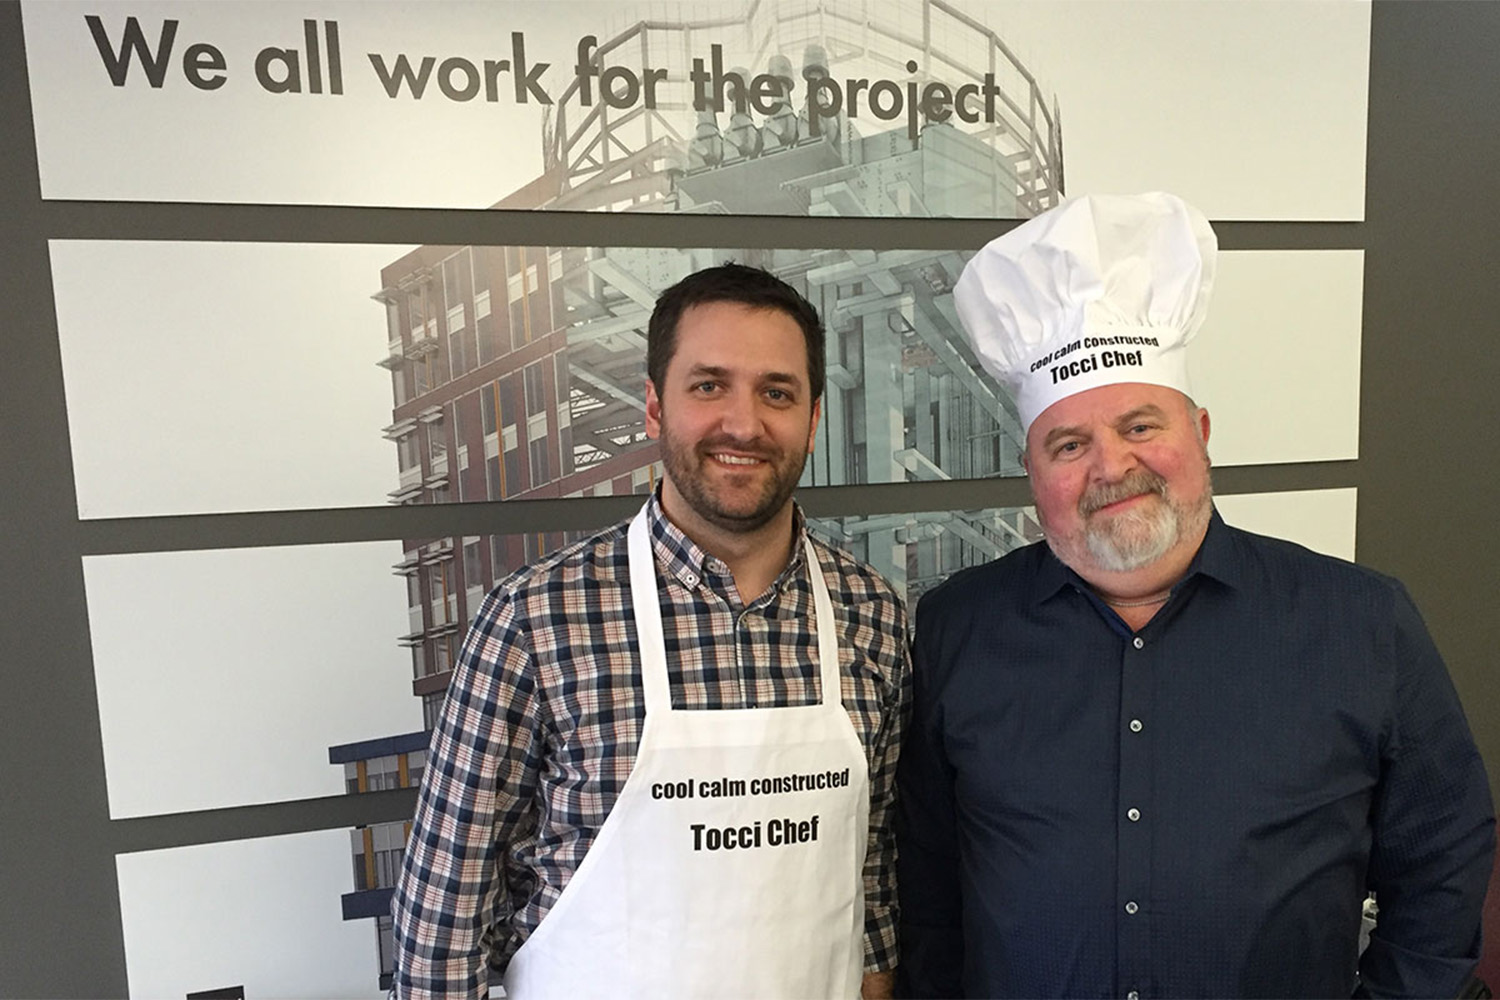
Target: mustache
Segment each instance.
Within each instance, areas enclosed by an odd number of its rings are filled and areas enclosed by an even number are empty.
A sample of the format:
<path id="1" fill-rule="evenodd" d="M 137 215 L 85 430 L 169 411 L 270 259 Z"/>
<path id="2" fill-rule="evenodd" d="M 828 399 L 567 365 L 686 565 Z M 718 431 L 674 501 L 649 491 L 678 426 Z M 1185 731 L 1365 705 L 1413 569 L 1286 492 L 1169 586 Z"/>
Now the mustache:
<path id="1" fill-rule="evenodd" d="M 1108 505 L 1148 493 L 1154 493 L 1165 498 L 1167 483 L 1164 477 L 1147 469 L 1139 469 L 1129 473 L 1117 483 L 1104 484 L 1089 490 L 1081 497 L 1078 506 L 1080 514 L 1086 518 Z"/>
<path id="2" fill-rule="evenodd" d="M 720 451 L 730 451 L 765 459 L 773 459 L 779 454 L 778 450 L 767 445 L 764 441 L 758 439 L 742 440 L 723 435 L 703 440 L 697 446 L 697 451 L 704 454 Z"/>

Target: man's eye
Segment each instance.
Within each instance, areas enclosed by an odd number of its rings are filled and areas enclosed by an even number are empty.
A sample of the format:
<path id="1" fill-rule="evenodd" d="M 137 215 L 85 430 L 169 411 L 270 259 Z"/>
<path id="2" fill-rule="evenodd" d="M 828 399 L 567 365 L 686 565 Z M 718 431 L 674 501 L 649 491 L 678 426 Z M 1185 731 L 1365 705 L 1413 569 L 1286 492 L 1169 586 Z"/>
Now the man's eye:
<path id="1" fill-rule="evenodd" d="M 767 397 L 775 401 L 784 401 L 790 399 L 790 395 L 784 390 L 775 388 L 771 388 L 766 391 Z"/>
<path id="2" fill-rule="evenodd" d="M 712 393 L 717 387 L 717 383 L 710 381 L 704 381 L 698 383 L 693 386 L 693 391 L 701 393 Z"/>
<path id="3" fill-rule="evenodd" d="M 1076 452 L 1082 447 L 1082 443 L 1077 441 L 1069 441 L 1063 443 L 1058 446 L 1054 453 L 1059 456 L 1071 454 Z"/>

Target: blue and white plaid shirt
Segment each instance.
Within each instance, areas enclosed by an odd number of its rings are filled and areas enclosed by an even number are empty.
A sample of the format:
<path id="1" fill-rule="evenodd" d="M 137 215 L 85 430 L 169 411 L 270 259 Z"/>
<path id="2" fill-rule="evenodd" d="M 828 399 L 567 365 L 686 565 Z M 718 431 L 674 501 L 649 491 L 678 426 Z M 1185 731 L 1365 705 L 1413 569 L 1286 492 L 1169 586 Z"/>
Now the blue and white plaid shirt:
<path id="1" fill-rule="evenodd" d="M 627 567 L 626 524 L 621 524 L 513 574 L 486 598 L 460 652 L 442 718 L 436 728 L 393 908 L 397 957 L 395 986 L 400 996 L 480 994 L 552 907 L 590 847 L 632 770 L 645 715 Z M 806 522 L 797 510 L 792 561 L 769 589 L 747 607 L 740 600 L 727 567 L 695 545 L 663 516 L 657 496 L 646 508 L 658 572 L 673 707 L 704 710 L 805 705 L 820 701 L 812 598 L 801 544 Z M 896 965 L 894 851 L 890 825 L 895 768 L 910 691 L 904 607 L 890 586 L 868 567 L 814 539 L 837 618 L 843 702 L 868 755 L 871 781 L 870 835 L 865 870 L 867 971 L 886 970 Z"/>

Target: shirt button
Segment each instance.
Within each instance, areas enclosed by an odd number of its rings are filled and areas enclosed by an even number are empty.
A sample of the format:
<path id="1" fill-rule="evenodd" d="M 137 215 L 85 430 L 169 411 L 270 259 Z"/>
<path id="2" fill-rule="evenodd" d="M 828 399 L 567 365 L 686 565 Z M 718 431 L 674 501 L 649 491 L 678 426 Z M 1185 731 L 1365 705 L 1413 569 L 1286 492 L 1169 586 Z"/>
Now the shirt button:
<path id="1" fill-rule="evenodd" d="M 1133 822 L 1139 821 L 1141 814 L 1139 809 L 1135 808 L 1130 808 L 1127 812 L 1128 819 Z"/>
<path id="2" fill-rule="evenodd" d="M 1136 914 L 1139 908 L 1137 903 L 1133 900 L 1127 902 L 1124 908 L 1126 913 L 1132 915 Z"/>
<path id="3" fill-rule="evenodd" d="M 1141 720 L 1137 719 L 1132 719 L 1129 724 L 1129 727 L 1132 732 L 1138 733 L 1142 731 L 1143 727 Z"/>
<path id="4" fill-rule="evenodd" d="M 1133 639 L 1132 645 L 1138 650 L 1143 648 L 1144 642 L 1141 637 L 1138 636 Z"/>
<path id="5" fill-rule="evenodd" d="M 1132 990 L 1126 994 L 1126 1000 L 1140 1000 L 1140 995 L 1138 991 Z"/>

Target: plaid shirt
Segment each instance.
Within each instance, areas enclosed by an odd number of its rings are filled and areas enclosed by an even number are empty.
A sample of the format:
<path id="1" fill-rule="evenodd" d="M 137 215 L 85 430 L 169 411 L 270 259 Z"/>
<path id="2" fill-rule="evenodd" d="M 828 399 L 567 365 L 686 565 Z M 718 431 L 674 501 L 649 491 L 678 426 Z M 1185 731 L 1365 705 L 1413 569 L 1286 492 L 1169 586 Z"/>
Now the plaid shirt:
<path id="1" fill-rule="evenodd" d="M 398 995 L 480 994 L 487 979 L 486 965 L 498 973 L 552 907 L 593 842 L 632 770 L 645 715 L 627 567 L 626 524 L 621 524 L 512 575 L 486 598 L 460 652 L 442 718 L 434 732 L 415 819 L 393 905 Z M 695 545 L 663 516 L 657 496 L 646 508 L 659 579 L 673 707 L 703 710 L 814 704 L 820 701 L 811 592 L 801 542 L 805 521 L 797 509 L 792 560 L 773 585 L 748 607 L 740 601 L 727 566 Z M 868 755 L 871 784 L 870 834 L 864 877 L 866 907 L 865 968 L 872 971 L 893 968 L 896 960 L 894 850 L 890 826 L 895 766 L 910 695 L 904 607 L 889 585 L 868 567 L 814 539 L 837 618 L 843 702 Z"/>

